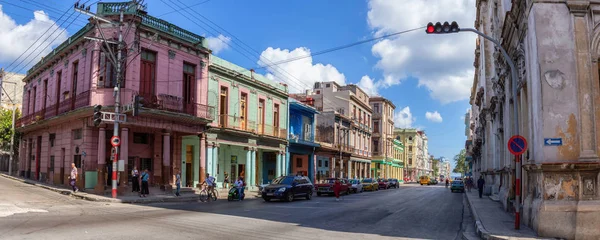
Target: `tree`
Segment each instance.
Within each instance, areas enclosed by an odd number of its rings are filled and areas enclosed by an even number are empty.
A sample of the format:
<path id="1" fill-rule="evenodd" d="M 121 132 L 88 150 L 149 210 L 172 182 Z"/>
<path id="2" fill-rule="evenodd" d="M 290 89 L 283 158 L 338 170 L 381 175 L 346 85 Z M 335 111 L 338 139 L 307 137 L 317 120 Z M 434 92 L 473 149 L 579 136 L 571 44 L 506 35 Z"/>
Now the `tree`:
<path id="1" fill-rule="evenodd" d="M 12 134 L 12 114 L 13 114 L 11 109 L 6 109 L 0 108 L 0 149 L 3 151 L 10 151 L 10 147 Z M 14 140 L 15 145 L 13 149 L 15 150 L 15 155 L 17 154 L 16 151 L 18 150 L 19 140 L 18 142 L 19 136 L 18 131 L 15 135 L 15 142 Z M 20 113 L 18 109 L 16 111 L 15 119 L 18 119 L 20 117 Z"/>
<path id="2" fill-rule="evenodd" d="M 455 155 L 454 158 L 455 163 L 455 167 L 453 170 L 454 173 L 461 173 L 461 175 L 462 177 L 465 173 L 467 169 L 467 164 L 465 160 L 466 158 L 466 150 L 464 149 L 462 149 L 459 154 Z"/>

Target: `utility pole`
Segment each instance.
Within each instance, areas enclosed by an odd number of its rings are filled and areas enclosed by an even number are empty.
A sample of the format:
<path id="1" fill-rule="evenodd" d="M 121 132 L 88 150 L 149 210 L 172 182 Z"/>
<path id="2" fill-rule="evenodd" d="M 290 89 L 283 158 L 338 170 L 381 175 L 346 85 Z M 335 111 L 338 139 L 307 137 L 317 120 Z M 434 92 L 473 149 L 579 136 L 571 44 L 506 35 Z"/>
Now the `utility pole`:
<path id="1" fill-rule="evenodd" d="M 78 8 L 79 4 L 75 3 L 75 10 L 90 16 L 97 20 L 118 25 L 118 36 L 117 49 L 116 68 L 117 76 L 116 85 L 114 89 L 115 105 L 114 113 L 107 113 L 103 112 L 102 117 L 102 121 L 110 121 L 114 122 L 113 136 L 111 140 L 113 146 L 114 154 L 112 164 L 112 198 L 117 198 L 117 179 L 118 165 L 117 167 L 119 150 L 119 144 L 115 144 L 112 140 L 116 139 L 116 143 L 120 143 L 119 132 L 119 122 L 126 122 L 126 117 L 120 113 L 120 97 L 122 77 L 123 76 L 122 69 L 123 56 L 121 51 L 123 46 L 123 25 L 124 11 L 132 4 L 138 4 L 135 0 L 129 2 L 121 7 L 119 11 L 119 21 L 115 22 L 94 14 L 90 12 L 90 5 L 86 9 L 83 5 Z M 86 37 L 87 39 L 104 42 L 110 51 L 109 43 L 114 43 L 114 42 L 107 40 L 103 37 L 102 30 L 97 23 L 97 30 L 102 34 L 102 39 L 90 37 Z M 111 51 L 112 58 L 115 58 Z"/>
<path id="2" fill-rule="evenodd" d="M 14 94 L 12 99 L 7 93 L 7 97 L 11 103 L 12 107 L 12 113 L 11 134 L 11 138 L 9 154 L 8 174 L 12 176 L 12 163 L 14 160 L 14 145 L 15 131 L 16 109 L 16 104 L 13 99 L 17 99 L 16 98 L 17 83 L 9 82 L 4 82 L 3 79 L 5 73 L 1 68 L 0 70 L 0 89 L 6 93 L 5 88 L 2 86 L 6 83 L 13 84 L 14 86 L 13 94 Z"/>

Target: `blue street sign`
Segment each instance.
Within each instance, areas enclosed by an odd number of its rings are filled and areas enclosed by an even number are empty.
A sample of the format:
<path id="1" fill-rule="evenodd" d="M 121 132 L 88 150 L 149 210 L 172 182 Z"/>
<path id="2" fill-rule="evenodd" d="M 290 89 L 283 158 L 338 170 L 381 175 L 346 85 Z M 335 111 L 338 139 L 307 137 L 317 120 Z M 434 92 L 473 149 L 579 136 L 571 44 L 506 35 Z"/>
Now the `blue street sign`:
<path id="1" fill-rule="evenodd" d="M 562 138 L 544 138 L 544 145 L 547 146 L 562 146 L 563 140 L 562 142 Z"/>

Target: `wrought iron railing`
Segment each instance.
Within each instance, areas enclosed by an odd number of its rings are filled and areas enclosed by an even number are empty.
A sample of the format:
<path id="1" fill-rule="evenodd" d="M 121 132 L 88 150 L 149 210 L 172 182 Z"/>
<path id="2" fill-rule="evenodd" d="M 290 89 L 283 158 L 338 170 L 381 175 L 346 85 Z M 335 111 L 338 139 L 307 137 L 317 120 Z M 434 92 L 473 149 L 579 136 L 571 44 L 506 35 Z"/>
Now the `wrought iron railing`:
<path id="1" fill-rule="evenodd" d="M 224 114 L 220 114 L 222 115 L 219 115 L 219 127 L 223 128 L 227 128 L 245 131 L 257 133 L 258 127 L 255 121 L 244 120 L 243 118 Z"/>
<path id="2" fill-rule="evenodd" d="M 56 104 L 52 105 L 34 113 L 22 117 L 15 122 L 16 126 L 21 127 L 32 123 L 59 115 L 82 107 L 89 106 L 90 102 L 90 92 L 86 91 L 79 94 L 73 99 L 69 99 L 61 101 L 58 105 L 58 110 L 57 112 Z"/>
<path id="3" fill-rule="evenodd" d="M 155 109 L 160 110 L 185 114 L 209 120 L 213 120 L 214 118 L 213 113 L 214 107 L 202 104 L 196 103 L 187 103 L 180 97 L 171 95 L 163 94 L 154 95 L 152 94 L 145 94 L 141 93 L 143 94 L 138 94 L 144 99 L 141 102 L 143 108 Z"/>

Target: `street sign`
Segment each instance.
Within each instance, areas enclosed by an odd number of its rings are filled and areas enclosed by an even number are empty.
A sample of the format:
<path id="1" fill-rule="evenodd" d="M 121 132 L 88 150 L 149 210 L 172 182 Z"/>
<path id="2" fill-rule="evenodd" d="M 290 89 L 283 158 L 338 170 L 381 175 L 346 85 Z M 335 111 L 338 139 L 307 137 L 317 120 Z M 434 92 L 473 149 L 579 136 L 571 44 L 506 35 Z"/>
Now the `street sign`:
<path id="1" fill-rule="evenodd" d="M 526 139 L 522 136 L 518 135 L 514 135 L 509 139 L 508 144 L 508 150 L 514 155 L 520 155 L 524 153 L 527 149 L 527 143 Z"/>
<path id="2" fill-rule="evenodd" d="M 117 136 L 113 136 L 110 141 L 111 141 L 111 145 L 114 147 L 116 147 L 120 146 L 120 138 Z"/>
<path id="3" fill-rule="evenodd" d="M 544 138 L 544 145 L 547 146 L 562 146 L 562 138 Z"/>

